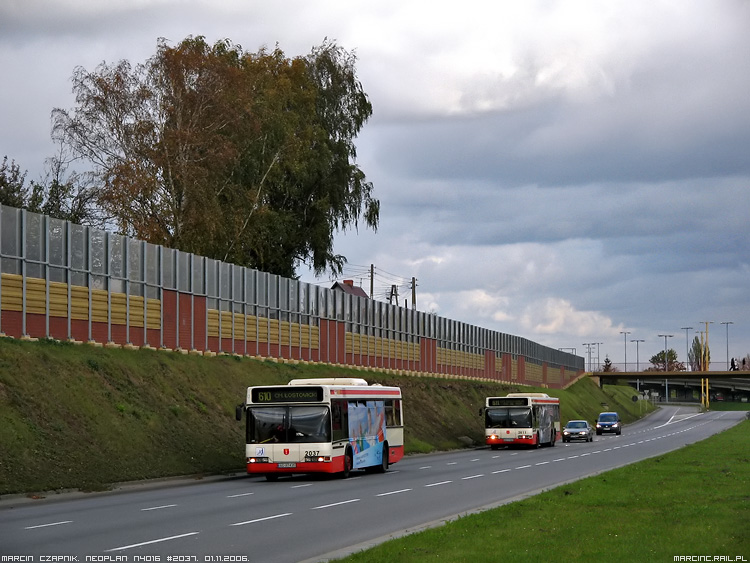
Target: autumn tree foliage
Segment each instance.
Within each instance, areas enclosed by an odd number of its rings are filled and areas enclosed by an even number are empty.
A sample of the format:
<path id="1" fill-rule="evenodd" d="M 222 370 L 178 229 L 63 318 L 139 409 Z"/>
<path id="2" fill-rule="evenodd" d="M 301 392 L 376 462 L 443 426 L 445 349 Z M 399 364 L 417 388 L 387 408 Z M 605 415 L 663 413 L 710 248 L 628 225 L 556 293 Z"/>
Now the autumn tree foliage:
<path id="1" fill-rule="evenodd" d="M 671 372 L 676 371 L 685 371 L 685 365 L 677 360 L 677 354 L 674 349 L 670 349 L 665 352 L 663 350 L 652 356 L 649 361 L 653 365 L 645 371 L 667 371 Z"/>
<path id="2" fill-rule="evenodd" d="M 226 39 L 209 46 L 203 37 L 189 37 L 174 47 L 159 39 L 155 56 L 134 67 L 127 61 L 101 65 L 92 72 L 77 67 L 72 78 L 77 107 L 72 110 L 53 110 L 53 136 L 91 164 L 99 182 L 98 203 L 123 233 L 143 240 L 293 278 L 300 262 L 308 262 L 318 274 L 329 269 L 339 273 L 347 260 L 333 251 L 334 232 L 358 227 L 361 220 L 369 228 L 378 229 L 379 203 L 357 162 L 354 141 L 373 109 L 356 75 L 355 55 L 327 40 L 305 57 L 287 58 L 279 48 L 250 53 Z"/>

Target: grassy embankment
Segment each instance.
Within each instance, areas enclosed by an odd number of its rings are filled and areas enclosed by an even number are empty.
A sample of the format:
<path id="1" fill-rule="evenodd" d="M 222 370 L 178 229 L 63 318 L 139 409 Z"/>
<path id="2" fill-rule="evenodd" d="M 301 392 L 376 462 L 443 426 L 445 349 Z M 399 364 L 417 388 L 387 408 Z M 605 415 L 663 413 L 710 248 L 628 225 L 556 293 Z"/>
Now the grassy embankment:
<path id="1" fill-rule="evenodd" d="M 373 563 L 385 561 L 416 562 L 437 560 L 449 563 L 581 561 L 601 562 L 674 561 L 676 556 L 710 556 L 706 560 L 750 561 L 750 421 L 745 421 L 728 431 L 673 452 L 559 487 L 519 502 L 460 518 L 446 525 L 387 542 L 371 549 L 340 560 L 346 563 Z"/>
<path id="2" fill-rule="evenodd" d="M 290 364 L 227 356 L 209 358 L 158 351 L 111 349 L 51 341 L 27 342 L 4 338 L 0 340 L 0 494 L 29 493 L 70 489 L 99 490 L 120 482 L 171 476 L 229 473 L 243 470 L 243 424 L 234 420 L 234 407 L 243 401 L 247 385 L 286 383 L 289 379 L 303 377 L 363 377 L 372 383 L 400 385 L 404 392 L 407 454 L 457 448 L 483 441 L 482 421 L 477 414 L 487 395 L 503 395 L 518 388 L 506 384 L 389 374 L 321 365 Z M 601 409 L 619 410 L 626 424 L 649 410 L 649 404 L 631 402 L 633 388 L 607 385 L 603 390 L 587 378 L 564 390 L 546 390 L 561 399 L 562 420 L 577 418 L 593 420 Z"/>

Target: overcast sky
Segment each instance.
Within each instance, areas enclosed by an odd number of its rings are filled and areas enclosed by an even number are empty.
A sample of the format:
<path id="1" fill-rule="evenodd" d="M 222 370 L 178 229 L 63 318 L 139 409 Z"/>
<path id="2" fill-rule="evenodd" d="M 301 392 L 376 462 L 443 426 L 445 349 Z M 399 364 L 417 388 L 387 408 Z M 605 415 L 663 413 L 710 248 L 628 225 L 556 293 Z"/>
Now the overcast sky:
<path id="1" fill-rule="evenodd" d="M 358 160 L 382 205 L 378 233 L 363 229 L 337 238 L 336 250 L 349 259 L 346 275 L 370 290 L 366 272 L 374 264 L 376 293 L 383 298 L 387 285 L 417 278 L 417 309 L 520 336 L 557 348 L 572 348 L 586 358 L 586 343 L 599 342 L 599 356 L 622 366 L 627 351 L 628 367 L 664 349 L 663 333 L 683 361 L 687 343 L 709 320 L 713 367 L 725 367 L 728 334 L 729 356 L 744 357 L 750 349 L 750 5 L 739 0 L 611 1 L 427 1 L 79 0 L 1 0 L 0 5 L 0 151 L 36 179 L 55 149 L 50 139 L 50 110 L 74 107 L 70 78 L 76 65 L 93 71 L 101 61 L 141 63 L 154 54 L 159 36 L 175 44 L 189 35 L 203 35 L 211 43 L 226 37 L 249 51 L 277 45 L 289 56 L 305 55 L 327 37 L 357 54 L 358 75 L 373 104 L 373 115 L 357 140 Z M 411 297 L 403 284 L 399 301 Z M 303 281 L 316 281 L 301 270 Z"/>

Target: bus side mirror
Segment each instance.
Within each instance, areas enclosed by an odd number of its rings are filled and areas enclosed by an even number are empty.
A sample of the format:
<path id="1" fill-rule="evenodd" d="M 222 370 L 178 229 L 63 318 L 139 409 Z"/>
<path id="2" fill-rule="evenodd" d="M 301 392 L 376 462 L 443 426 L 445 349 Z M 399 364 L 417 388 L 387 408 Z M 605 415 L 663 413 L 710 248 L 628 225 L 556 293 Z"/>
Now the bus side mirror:
<path id="1" fill-rule="evenodd" d="M 479 416 L 481 417 L 483 414 L 483 410 L 481 407 L 478 412 Z"/>
<path id="2" fill-rule="evenodd" d="M 237 421 L 241 421 L 242 419 L 242 415 L 245 405 L 244 403 L 236 406 L 235 416 Z"/>

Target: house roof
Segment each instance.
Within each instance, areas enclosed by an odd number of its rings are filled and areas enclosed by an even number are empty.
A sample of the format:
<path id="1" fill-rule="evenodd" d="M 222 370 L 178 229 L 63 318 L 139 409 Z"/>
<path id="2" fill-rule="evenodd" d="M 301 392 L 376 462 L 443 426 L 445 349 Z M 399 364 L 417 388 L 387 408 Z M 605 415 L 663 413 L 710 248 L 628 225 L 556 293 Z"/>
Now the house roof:
<path id="1" fill-rule="evenodd" d="M 343 280 L 343 282 L 336 281 L 330 289 L 339 290 L 349 294 L 355 295 L 360 297 L 369 298 L 367 294 L 362 288 L 358 286 L 354 286 L 353 280 Z"/>

